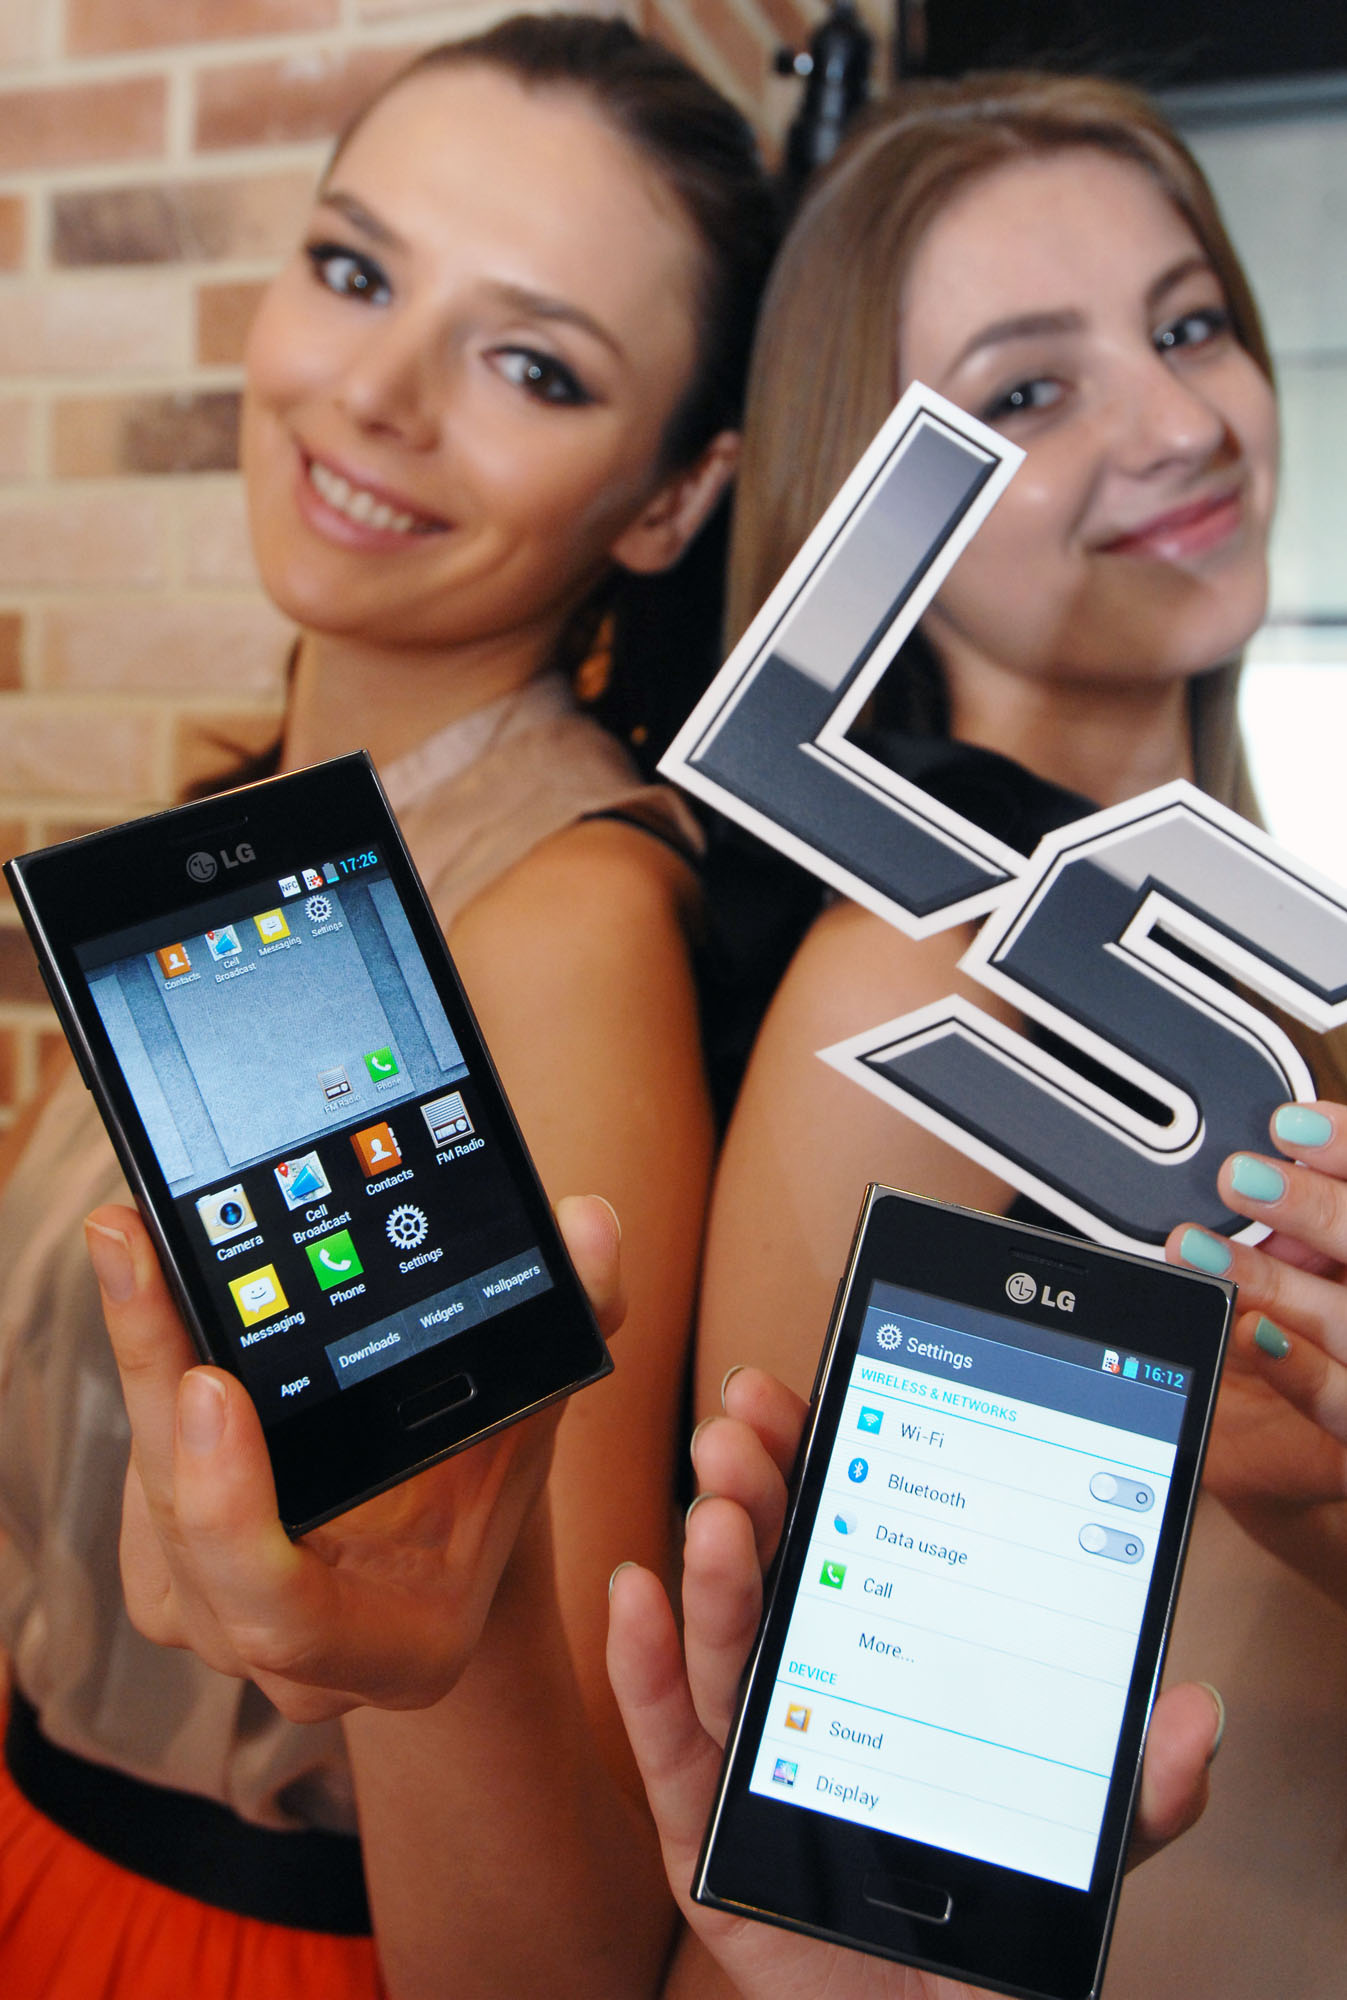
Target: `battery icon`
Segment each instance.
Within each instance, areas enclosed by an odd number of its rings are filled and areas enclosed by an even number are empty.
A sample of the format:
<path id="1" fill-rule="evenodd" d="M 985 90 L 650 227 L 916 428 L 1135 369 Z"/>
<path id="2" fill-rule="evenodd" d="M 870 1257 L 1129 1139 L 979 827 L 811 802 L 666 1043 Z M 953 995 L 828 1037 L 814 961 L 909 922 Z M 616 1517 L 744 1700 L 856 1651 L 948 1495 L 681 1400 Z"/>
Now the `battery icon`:
<path id="1" fill-rule="evenodd" d="M 1125 1378 L 1136 1378 L 1138 1374 L 1138 1360 L 1134 1357 L 1129 1357 L 1124 1360 L 1122 1373 Z"/>

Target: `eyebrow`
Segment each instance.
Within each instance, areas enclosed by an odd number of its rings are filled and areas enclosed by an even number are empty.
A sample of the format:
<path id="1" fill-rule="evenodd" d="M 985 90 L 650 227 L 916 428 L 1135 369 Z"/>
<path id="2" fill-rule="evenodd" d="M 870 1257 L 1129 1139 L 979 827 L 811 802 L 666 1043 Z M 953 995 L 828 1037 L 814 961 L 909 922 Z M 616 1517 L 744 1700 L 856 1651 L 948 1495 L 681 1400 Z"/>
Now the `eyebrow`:
<path id="1" fill-rule="evenodd" d="M 951 365 L 951 372 L 983 349 L 1023 338 L 1081 332 L 1085 325 L 1085 316 L 1075 309 L 1062 311 L 1019 315 L 994 322 L 977 332 L 958 353 Z M 1184 257 L 1159 275 L 1146 290 L 1145 305 L 1152 311 L 1173 288 L 1195 273 L 1216 274 L 1209 258 L 1199 252 Z"/>
<path id="2" fill-rule="evenodd" d="M 344 215 L 349 222 L 376 243 L 389 248 L 401 249 L 407 247 L 397 233 L 354 196 L 340 189 L 325 187 L 319 190 L 318 205 L 329 207 Z"/>

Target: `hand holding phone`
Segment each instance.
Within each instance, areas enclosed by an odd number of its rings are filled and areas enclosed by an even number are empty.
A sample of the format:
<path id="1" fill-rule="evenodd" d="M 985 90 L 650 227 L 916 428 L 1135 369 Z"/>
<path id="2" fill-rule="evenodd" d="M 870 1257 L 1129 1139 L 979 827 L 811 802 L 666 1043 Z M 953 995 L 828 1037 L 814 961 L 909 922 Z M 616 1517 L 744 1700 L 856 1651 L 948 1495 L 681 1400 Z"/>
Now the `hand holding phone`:
<path id="1" fill-rule="evenodd" d="M 132 1428 L 133 1454 L 125 1495 L 121 1558 L 129 1609 L 138 1628 L 159 1643 L 189 1647 L 219 1672 L 253 1679 L 279 1710 L 295 1721 L 327 1720 L 359 1703 L 402 1708 L 430 1705 L 451 1688 L 475 1646 L 520 1528 L 546 1477 L 560 1404 L 502 1431 L 293 1541 L 279 1519 L 271 1465 L 258 1413 L 238 1379 L 220 1369 L 200 1367 L 142 1222 L 133 1210 L 107 1207 L 90 1218 L 89 1237 Z M 617 1224 L 606 1202 L 571 1196 L 557 1205 L 557 1223 L 602 1330 L 611 1335 L 622 1318 Z"/>

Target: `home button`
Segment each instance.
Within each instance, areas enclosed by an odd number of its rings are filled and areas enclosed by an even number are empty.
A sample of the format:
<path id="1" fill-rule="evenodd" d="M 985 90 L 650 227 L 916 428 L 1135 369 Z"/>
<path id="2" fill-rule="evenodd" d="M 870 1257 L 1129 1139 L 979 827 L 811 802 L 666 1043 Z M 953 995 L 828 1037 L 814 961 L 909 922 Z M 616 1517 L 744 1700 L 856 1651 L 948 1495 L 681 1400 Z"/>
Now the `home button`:
<path id="1" fill-rule="evenodd" d="M 458 1372 L 401 1401 L 397 1408 L 398 1421 L 407 1429 L 416 1428 L 462 1407 L 475 1398 L 477 1386 L 467 1373 Z"/>
<path id="2" fill-rule="evenodd" d="M 863 1880 L 862 1891 L 865 1901 L 898 1914 L 940 1924 L 947 1923 L 952 1915 L 952 1899 L 949 1892 L 936 1885 L 872 1872 Z"/>

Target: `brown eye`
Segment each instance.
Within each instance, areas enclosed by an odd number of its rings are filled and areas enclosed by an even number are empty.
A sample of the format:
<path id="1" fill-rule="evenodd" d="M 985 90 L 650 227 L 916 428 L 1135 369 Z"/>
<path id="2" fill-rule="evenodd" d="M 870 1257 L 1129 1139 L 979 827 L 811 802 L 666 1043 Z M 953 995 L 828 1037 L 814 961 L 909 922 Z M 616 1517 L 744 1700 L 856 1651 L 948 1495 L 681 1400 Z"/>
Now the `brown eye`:
<path id="1" fill-rule="evenodd" d="M 499 349 L 495 358 L 502 374 L 536 400 L 553 404 L 579 406 L 594 400 L 571 369 L 555 357 L 540 351 L 524 348 Z"/>
<path id="2" fill-rule="evenodd" d="M 367 256 L 331 242 L 321 242 L 306 246 L 305 253 L 319 282 L 336 295 L 382 305 L 390 301 L 391 291 L 386 276 L 378 264 Z"/>

